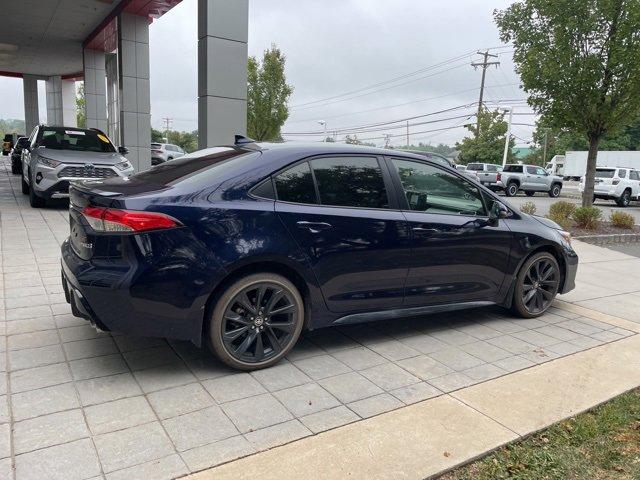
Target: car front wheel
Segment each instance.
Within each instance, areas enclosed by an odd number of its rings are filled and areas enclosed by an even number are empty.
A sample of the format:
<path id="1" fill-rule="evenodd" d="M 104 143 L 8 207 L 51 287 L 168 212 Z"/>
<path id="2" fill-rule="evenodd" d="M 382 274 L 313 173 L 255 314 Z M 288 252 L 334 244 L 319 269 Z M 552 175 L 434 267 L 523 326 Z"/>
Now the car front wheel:
<path id="1" fill-rule="evenodd" d="M 558 292 L 560 284 L 561 272 L 556 258 L 548 252 L 540 252 L 529 258 L 522 267 L 517 277 L 514 291 L 513 308 L 521 317 L 530 318 L 540 316 L 548 309 Z"/>
<path id="2" fill-rule="evenodd" d="M 507 186 L 505 192 L 508 197 L 512 197 L 516 195 L 518 191 L 518 184 L 514 182 L 510 182 Z"/>
<path id="3" fill-rule="evenodd" d="M 209 326 L 209 341 L 214 354 L 223 362 L 233 368 L 244 370 L 254 370 L 271 366 L 278 362 L 293 348 L 299 337 L 303 327 L 305 310 L 303 300 L 296 286 L 283 276 L 266 272 L 246 276 L 238 280 L 227 288 L 218 299 L 211 315 Z"/>

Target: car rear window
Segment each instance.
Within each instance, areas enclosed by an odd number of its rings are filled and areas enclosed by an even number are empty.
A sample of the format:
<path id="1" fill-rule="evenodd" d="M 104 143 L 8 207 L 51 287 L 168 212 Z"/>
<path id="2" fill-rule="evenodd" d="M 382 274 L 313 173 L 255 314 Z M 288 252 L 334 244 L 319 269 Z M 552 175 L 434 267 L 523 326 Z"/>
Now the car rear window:
<path id="1" fill-rule="evenodd" d="M 310 167 L 308 163 L 304 162 L 286 170 L 274 177 L 275 184 L 278 200 L 289 202 L 308 204 L 313 204 L 317 203 L 313 179 Z"/>
<path id="2" fill-rule="evenodd" d="M 102 152 L 107 153 L 116 152 L 115 148 L 108 138 L 103 133 L 92 130 L 75 129 L 65 128 L 54 128 L 46 127 L 42 129 L 38 143 L 41 146 L 48 149 L 90 152 Z"/>
<path id="3" fill-rule="evenodd" d="M 596 169 L 595 176 L 597 178 L 613 178 L 615 174 L 616 169 Z"/>
<path id="4" fill-rule="evenodd" d="M 503 172 L 518 173 L 522 173 L 523 169 L 523 165 L 505 165 L 504 169 L 503 167 Z"/>
<path id="5" fill-rule="evenodd" d="M 483 164 L 473 163 L 469 163 L 471 164 L 468 164 L 466 169 L 468 170 L 477 171 L 483 171 L 484 167 Z"/>

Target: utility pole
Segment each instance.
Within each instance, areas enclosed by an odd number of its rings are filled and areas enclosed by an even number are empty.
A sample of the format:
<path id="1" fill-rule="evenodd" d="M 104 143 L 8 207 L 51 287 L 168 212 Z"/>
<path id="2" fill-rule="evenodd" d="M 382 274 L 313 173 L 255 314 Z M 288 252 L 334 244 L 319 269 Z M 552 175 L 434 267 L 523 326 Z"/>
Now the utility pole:
<path id="1" fill-rule="evenodd" d="M 542 163 L 542 167 L 545 168 L 546 166 L 547 149 L 548 139 L 548 134 L 549 128 L 545 128 L 544 139 L 543 154 Z"/>
<path id="2" fill-rule="evenodd" d="M 166 143 L 169 143 L 169 133 L 172 121 L 173 121 L 172 118 L 164 117 L 162 119 L 165 124 L 165 133 Z"/>
<path id="3" fill-rule="evenodd" d="M 407 148 L 409 148 L 410 144 L 409 127 L 409 122 L 407 119 L 406 126 L 406 134 Z"/>
<path id="4" fill-rule="evenodd" d="M 477 121 L 476 138 L 478 138 L 480 133 L 480 117 L 482 109 L 483 103 L 483 99 L 484 89 L 486 74 L 486 70 L 489 66 L 494 65 L 498 66 L 501 63 L 498 61 L 489 61 L 489 57 L 498 58 L 498 56 L 494 54 L 490 54 L 487 49 L 485 52 L 478 51 L 477 53 L 483 56 L 483 62 L 475 62 L 470 65 L 476 69 L 481 66 L 482 70 L 482 73 L 480 90 L 477 114 Z"/>
<path id="5" fill-rule="evenodd" d="M 502 165 L 505 166 L 507 161 L 510 143 L 511 130 L 513 111 L 513 107 L 506 107 L 509 109 L 508 126 L 506 134 Z"/>

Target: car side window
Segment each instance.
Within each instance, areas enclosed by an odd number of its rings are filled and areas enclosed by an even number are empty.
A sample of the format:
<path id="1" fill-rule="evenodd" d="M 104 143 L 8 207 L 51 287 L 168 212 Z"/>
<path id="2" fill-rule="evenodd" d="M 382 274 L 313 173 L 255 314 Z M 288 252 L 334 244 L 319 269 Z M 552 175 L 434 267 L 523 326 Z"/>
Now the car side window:
<path id="1" fill-rule="evenodd" d="M 486 168 L 487 171 L 490 172 L 497 172 L 498 170 L 498 166 L 496 165 L 487 165 Z"/>
<path id="2" fill-rule="evenodd" d="M 400 178 L 404 192 L 411 210 L 439 214 L 452 214 L 482 216 L 486 215 L 486 211 L 479 188 L 458 176 L 434 166 L 418 162 L 396 159 L 391 160 Z"/>
<path id="3" fill-rule="evenodd" d="M 618 177 L 622 179 L 622 178 L 626 178 L 626 170 L 620 169 L 618 172 Z"/>
<path id="4" fill-rule="evenodd" d="M 546 170 L 540 167 L 536 167 L 536 173 L 537 175 L 546 176 L 547 174 Z"/>
<path id="5" fill-rule="evenodd" d="M 317 203 L 314 183 L 310 167 L 308 162 L 304 162 L 294 166 L 275 176 L 274 181 L 278 200 L 295 203 L 312 204 Z"/>
<path id="6" fill-rule="evenodd" d="M 536 169 L 535 167 L 527 166 L 526 169 L 526 173 L 529 174 L 536 174 Z"/>
<path id="7" fill-rule="evenodd" d="M 389 202 L 380 165 L 376 157 L 357 157 L 328 157 L 316 158 L 310 162 L 318 189 L 320 203 L 324 205 L 363 208 L 388 208 Z"/>
<path id="8" fill-rule="evenodd" d="M 630 172 L 630 179 L 633 180 L 640 180 L 640 176 L 638 172 L 638 171 L 633 170 L 631 171 Z"/>

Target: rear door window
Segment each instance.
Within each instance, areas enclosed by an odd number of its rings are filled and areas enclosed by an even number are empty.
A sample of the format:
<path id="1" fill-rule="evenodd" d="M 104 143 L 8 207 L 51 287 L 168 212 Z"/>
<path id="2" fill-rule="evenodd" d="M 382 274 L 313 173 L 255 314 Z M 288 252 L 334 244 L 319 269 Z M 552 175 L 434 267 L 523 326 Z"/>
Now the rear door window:
<path id="1" fill-rule="evenodd" d="M 526 168 L 527 174 L 529 174 L 533 175 L 537 174 L 537 170 L 536 167 L 527 166 Z"/>
<path id="2" fill-rule="evenodd" d="M 315 188 L 310 166 L 308 162 L 304 162 L 288 169 L 274 177 L 274 181 L 278 200 L 289 202 L 307 204 L 313 204 L 317 203 Z"/>
<path id="3" fill-rule="evenodd" d="M 475 171 L 483 171 L 484 169 L 484 168 L 483 164 L 479 163 L 472 163 L 468 164 L 466 169 L 468 170 Z"/>
<path id="4" fill-rule="evenodd" d="M 631 171 L 630 172 L 630 180 L 640 180 L 640 176 L 638 172 L 638 171 L 633 170 Z"/>
<path id="5" fill-rule="evenodd" d="M 319 200 L 322 205 L 364 208 L 388 208 L 389 203 L 381 168 L 376 157 L 357 157 L 325 157 L 315 159 L 310 162 L 318 189 L 319 195 Z"/>
<path id="6" fill-rule="evenodd" d="M 524 168 L 520 165 L 506 165 L 503 170 L 503 172 L 510 173 L 522 173 Z"/>

